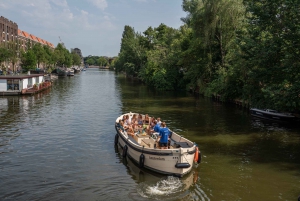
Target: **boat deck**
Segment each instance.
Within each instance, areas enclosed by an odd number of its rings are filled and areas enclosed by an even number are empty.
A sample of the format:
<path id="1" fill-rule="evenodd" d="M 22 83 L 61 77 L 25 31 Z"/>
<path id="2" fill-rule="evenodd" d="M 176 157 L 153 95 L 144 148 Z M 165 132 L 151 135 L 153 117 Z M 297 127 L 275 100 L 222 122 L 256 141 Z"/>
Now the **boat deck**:
<path id="1" fill-rule="evenodd" d="M 148 135 L 145 135 L 135 134 L 135 136 L 133 137 L 129 135 L 128 134 L 128 138 L 135 144 L 138 145 L 143 146 L 146 148 L 159 148 L 159 144 L 156 140 L 152 138 Z M 185 148 L 190 148 L 189 144 L 186 142 L 178 142 L 172 139 L 170 139 L 169 144 L 169 149 L 176 149 L 180 147 Z"/>

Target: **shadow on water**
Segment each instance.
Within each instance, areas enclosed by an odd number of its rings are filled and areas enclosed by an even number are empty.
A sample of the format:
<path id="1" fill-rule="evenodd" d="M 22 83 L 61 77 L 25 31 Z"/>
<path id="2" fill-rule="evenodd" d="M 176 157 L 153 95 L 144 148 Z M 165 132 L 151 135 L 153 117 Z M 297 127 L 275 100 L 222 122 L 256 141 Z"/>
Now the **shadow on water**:
<path id="1" fill-rule="evenodd" d="M 199 178 L 198 171 L 196 167 L 188 174 L 181 178 L 170 176 L 163 175 L 143 168 L 139 168 L 137 164 L 128 157 L 123 158 L 121 154 L 123 149 L 119 146 L 115 146 L 115 152 L 118 156 L 120 163 L 127 167 L 127 172 L 137 184 L 136 191 L 129 193 L 129 197 L 133 200 L 168 200 L 172 201 L 179 200 L 209 200 L 208 196 L 205 193 L 201 188 L 197 182 Z"/>

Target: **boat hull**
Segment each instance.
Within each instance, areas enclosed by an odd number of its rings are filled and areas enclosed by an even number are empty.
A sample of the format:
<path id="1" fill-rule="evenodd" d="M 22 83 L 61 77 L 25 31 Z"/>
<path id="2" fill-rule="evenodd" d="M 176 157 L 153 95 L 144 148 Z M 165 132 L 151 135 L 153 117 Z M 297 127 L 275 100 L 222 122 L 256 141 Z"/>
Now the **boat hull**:
<path id="1" fill-rule="evenodd" d="M 251 108 L 250 110 L 250 114 L 255 117 L 276 121 L 287 122 L 293 123 L 297 121 L 297 118 L 294 116 L 281 113 L 270 112 L 267 110 L 262 110 L 254 108 Z"/>
<path id="2" fill-rule="evenodd" d="M 56 71 L 59 77 L 60 76 L 67 76 L 67 74 L 66 70 L 59 68 L 57 68 Z"/>

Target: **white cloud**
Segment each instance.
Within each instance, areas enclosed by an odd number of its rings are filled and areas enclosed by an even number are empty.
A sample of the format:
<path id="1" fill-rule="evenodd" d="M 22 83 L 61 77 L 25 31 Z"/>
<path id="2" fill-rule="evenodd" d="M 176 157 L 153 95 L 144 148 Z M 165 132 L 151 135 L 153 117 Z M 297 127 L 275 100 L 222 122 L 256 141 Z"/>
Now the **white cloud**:
<path id="1" fill-rule="evenodd" d="M 106 1 L 107 0 L 89 0 L 89 2 L 90 2 L 94 5 L 102 10 L 103 10 L 108 7 L 108 5 Z"/>
<path id="2" fill-rule="evenodd" d="M 58 6 L 64 7 L 68 7 L 68 4 L 66 0 L 51 0 L 51 2 Z"/>
<path id="3" fill-rule="evenodd" d="M 71 9 L 63 9 L 63 14 L 62 12 L 63 17 L 65 17 L 67 19 L 72 20 L 74 17 L 73 13 L 69 10 Z"/>
<path id="4" fill-rule="evenodd" d="M 81 10 L 81 14 L 84 15 L 88 15 L 89 13 L 87 11 Z"/>
<path id="5" fill-rule="evenodd" d="M 4 3 L 0 3 L 0 8 L 4 9 L 8 9 L 10 7 L 8 5 Z"/>

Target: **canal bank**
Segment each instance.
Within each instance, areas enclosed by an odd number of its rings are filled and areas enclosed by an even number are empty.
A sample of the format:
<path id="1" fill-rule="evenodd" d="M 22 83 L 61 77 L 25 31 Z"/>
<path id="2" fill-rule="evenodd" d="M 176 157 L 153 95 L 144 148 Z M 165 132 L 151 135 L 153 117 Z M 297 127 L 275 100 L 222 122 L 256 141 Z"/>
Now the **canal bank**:
<path id="1" fill-rule="evenodd" d="M 299 194 L 300 168 L 300 132 L 298 128 L 292 128 L 252 119 L 248 113 L 234 106 L 226 105 L 201 97 L 196 98 L 185 92 L 168 92 L 154 91 L 146 86 L 118 75 L 111 71 L 95 69 L 88 69 L 83 73 L 70 78 L 61 78 L 54 82 L 51 89 L 32 96 L 0 97 L 0 165 L 1 169 L 0 180 L 0 200 L 192 200 L 296 200 Z M 115 133 L 114 122 L 117 116 L 132 111 L 159 116 L 166 122 L 168 127 L 198 144 L 203 154 L 202 163 L 193 169 L 191 175 L 182 181 L 142 171 L 129 160 L 123 160 L 120 150 L 114 148 L 114 139 Z"/>

